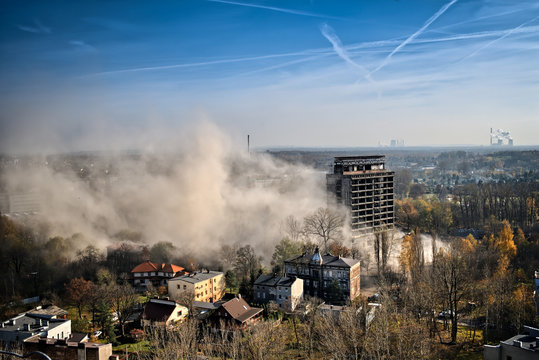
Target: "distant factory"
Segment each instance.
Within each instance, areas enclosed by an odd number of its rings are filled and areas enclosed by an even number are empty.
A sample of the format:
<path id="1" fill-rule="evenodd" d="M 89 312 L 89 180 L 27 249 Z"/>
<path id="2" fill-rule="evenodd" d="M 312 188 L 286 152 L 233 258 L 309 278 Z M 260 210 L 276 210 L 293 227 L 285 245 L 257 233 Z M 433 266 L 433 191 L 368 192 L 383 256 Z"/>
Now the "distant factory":
<path id="1" fill-rule="evenodd" d="M 490 145 L 493 146 L 513 146 L 513 139 L 509 131 L 505 131 L 501 129 L 497 129 L 493 130 L 493 128 L 490 128 Z"/>

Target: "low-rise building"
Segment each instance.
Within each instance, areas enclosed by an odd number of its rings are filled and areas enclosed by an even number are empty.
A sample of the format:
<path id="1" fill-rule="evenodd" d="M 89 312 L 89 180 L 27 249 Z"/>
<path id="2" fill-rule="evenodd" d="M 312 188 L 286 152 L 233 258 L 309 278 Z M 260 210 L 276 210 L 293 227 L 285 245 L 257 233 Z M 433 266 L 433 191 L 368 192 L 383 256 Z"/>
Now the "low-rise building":
<path id="1" fill-rule="evenodd" d="M 49 305 L 38 306 L 34 309 L 30 310 L 27 315 L 32 317 L 46 319 L 67 319 L 67 311 L 57 306 L 52 304 L 47 304 Z"/>
<path id="2" fill-rule="evenodd" d="M 133 283 L 136 288 L 143 291 L 151 284 L 155 287 L 163 286 L 167 286 L 169 280 L 177 276 L 185 274 L 184 268 L 173 264 L 159 263 L 154 263 L 149 260 L 138 265 L 130 271 L 133 277 Z"/>
<path id="3" fill-rule="evenodd" d="M 499 345 L 484 345 L 484 349 L 483 356 L 484 360 L 526 360 L 539 359 L 539 329 L 527 326 L 524 326 L 524 330 L 523 334 L 516 335 L 505 341 L 501 341 Z"/>
<path id="4" fill-rule="evenodd" d="M 112 344 L 110 343 L 105 344 L 84 342 L 72 342 L 67 339 L 56 339 L 40 338 L 39 336 L 35 336 L 24 341 L 23 346 L 23 351 L 26 353 L 37 351 L 47 354 L 51 359 L 58 360 L 88 359 L 89 360 L 109 360 L 112 355 Z M 32 357 L 32 359 L 37 358 L 38 357 Z"/>
<path id="5" fill-rule="evenodd" d="M 194 301 L 209 302 L 215 302 L 219 300 L 225 295 L 226 289 L 226 283 L 224 275 L 222 272 L 212 271 L 202 271 L 177 277 L 169 280 L 168 287 L 169 296 L 174 299 L 178 299 L 187 296 Z"/>
<path id="6" fill-rule="evenodd" d="M 252 307 L 239 295 L 234 298 L 224 303 L 209 317 L 213 328 L 224 330 L 224 329 L 231 330 L 237 330 L 244 329 L 248 326 L 257 323 L 264 309 L 260 308 Z"/>
<path id="7" fill-rule="evenodd" d="M 181 321 L 188 315 L 188 311 L 187 307 L 181 305 L 174 301 L 165 299 L 151 299 L 145 304 L 141 319 L 143 327 L 158 327 L 167 328 L 172 326 L 176 323 Z"/>
<path id="8" fill-rule="evenodd" d="M 254 303 L 263 304 L 273 301 L 280 307 L 288 311 L 293 311 L 303 298 L 303 280 L 296 277 L 277 276 L 267 275 L 260 275 L 254 283 L 253 288 L 253 293 Z"/>
<path id="9" fill-rule="evenodd" d="M 318 247 L 313 254 L 305 253 L 284 261 L 286 277 L 297 277 L 304 280 L 304 295 L 318 297 L 331 304 L 344 304 L 346 301 L 355 299 L 360 293 L 360 264 L 359 260 L 330 255 L 329 253 L 321 256 Z"/>
<path id="10" fill-rule="evenodd" d="M 38 316 L 33 316 L 28 313 L 24 314 L 21 314 L 12 318 L 7 321 L 0 323 L 0 342 L 8 348 L 14 345 L 22 343 L 26 339 L 35 336 L 58 339 L 65 339 L 70 337 L 71 333 L 71 320 L 50 318 L 48 319 L 44 319 Z"/>

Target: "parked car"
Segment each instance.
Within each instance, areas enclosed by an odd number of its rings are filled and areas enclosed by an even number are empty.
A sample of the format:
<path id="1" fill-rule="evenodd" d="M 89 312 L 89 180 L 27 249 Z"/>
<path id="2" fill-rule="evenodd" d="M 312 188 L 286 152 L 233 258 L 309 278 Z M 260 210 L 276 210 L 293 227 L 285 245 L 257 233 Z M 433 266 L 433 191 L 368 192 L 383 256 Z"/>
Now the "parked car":
<path id="1" fill-rule="evenodd" d="M 451 317 L 452 315 L 452 311 L 450 310 L 445 310 L 441 311 L 438 315 L 438 318 L 444 318 L 446 319 Z"/>

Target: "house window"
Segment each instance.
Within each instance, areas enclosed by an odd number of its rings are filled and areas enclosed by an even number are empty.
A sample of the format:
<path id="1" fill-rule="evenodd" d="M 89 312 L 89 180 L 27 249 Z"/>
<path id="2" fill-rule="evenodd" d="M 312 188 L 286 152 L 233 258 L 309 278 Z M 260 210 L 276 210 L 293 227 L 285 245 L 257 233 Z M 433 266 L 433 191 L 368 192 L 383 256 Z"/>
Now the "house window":
<path id="1" fill-rule="evenodd" d="M 282 297 L 283 296 L 279 295 L 279 299 L 282 299 Z"/>
<path id="2" fill-rule="evenodd" d="M 186 290 L 186 285 L 183 285 L 183 289 Z"/>
<path id="3" fill-rule="evenodd" d="M 181 285 L 178 284 L 177 287 L 177 289 L 181 289 Z"/>

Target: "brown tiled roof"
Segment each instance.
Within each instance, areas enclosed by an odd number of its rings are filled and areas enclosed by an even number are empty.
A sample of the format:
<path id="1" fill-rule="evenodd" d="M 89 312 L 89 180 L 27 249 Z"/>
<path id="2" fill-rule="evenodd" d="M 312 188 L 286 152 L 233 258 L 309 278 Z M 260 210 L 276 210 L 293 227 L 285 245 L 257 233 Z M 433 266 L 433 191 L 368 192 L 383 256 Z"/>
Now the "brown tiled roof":
<path id="1" fill-rule="evenodd" d="M 237 298 L 230 300 L 222 305 L 225 310 L 230 314 L 230 316 L 238 321 L 243 322 L 260 313 L 263 309 L 259 308 L 255 308 L 248 305 L 246 301 L 242 298 L 235 297 Z"/>
<path id="2" fill-rule="evenodd" d="M 130 271 L 133 273 L 148 272 L 157 272 L 159 271 L 169 273 L 175 273 L 180 272 L 185 269 L 181 267 L 173 264 L 158 263 L 154 263 L 150 261 L 146 261 L 138 265 Z"/>

